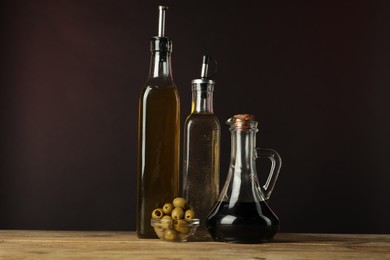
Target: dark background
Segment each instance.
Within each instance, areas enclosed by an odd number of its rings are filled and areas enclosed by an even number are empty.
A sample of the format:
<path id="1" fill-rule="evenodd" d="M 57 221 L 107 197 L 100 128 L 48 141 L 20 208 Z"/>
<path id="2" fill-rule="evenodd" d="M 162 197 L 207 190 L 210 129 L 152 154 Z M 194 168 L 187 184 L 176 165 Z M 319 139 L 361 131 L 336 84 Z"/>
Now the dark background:
<path id="1" fill-rule="evenodd" d="M 206 52 L 219 62 L 215 93 L 215 111 L 222 124 L 221 183 L 225 180 L 230 154 L 230 134 L 224 121 L 236 113 L 253 113 L 259 121 L 258 146 L 277 149 L 283 159 L 283 166 L 270 203 L 281 221 L 281 231 L 290 232 L 390 233 L 390 172 L 389 159 L 390 143 L 389 96 L 390 78 L 389 1 L 309 1 L 305 2 L 251 1 L 189 1 L 59 0 L 13 1 L 1 2 L 1 100 L 0 229 L 60 229 L 135 230 L 135 218 L 138 97 L 148 74 L 150 53 L 148 40 L 157 33 L 158 4 L 168 4 L 166 32 L 173 40 L 173 74 L 181 96 L 182 125 L 190 110 L 190 80 L 199 77 L 201 57 Z M 259 177 L 264 180 L 267 164 L 263 163 Z"/>

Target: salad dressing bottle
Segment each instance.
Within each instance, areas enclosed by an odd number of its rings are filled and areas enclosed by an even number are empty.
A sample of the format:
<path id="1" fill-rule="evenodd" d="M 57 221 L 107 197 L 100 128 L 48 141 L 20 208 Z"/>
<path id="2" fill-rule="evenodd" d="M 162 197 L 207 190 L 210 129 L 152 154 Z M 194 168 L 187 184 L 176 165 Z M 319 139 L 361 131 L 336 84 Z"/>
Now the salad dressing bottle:
<path id="1" fill-rule="evenodd" d="M 184 198 L 194 207 L 196 214 L 196 218 L 200 219 L 200 225 L 194 235 L 196 239 L 212 238 L 211 237 L 206 227 L 206 218 L 211 209 L 218 197 L 219 191 L 219 168 L 220 146 L 220 123 L 213 110 L 213 92 L 215 82 L 207 76 L 208 64 L 211 58 L 205 55 L 203 61 L 200 79 L 194 79 L 192 82 L 192 109 L 191 113 L 187 118 L 184 127 L 184 143 L 183 166 L 183 190 Z"/>

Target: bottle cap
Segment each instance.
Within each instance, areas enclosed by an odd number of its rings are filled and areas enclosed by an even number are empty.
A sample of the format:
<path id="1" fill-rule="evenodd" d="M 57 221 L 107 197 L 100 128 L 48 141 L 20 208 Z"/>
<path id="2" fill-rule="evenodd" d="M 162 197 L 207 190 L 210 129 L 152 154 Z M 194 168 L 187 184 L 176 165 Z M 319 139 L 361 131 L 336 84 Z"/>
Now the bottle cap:
<path id="1" fill-rule="evenodd" d="M 170 38 L 166 37 L 162 37 L 154 36 L 150 41 L 151 52 L 171 52 L 172 50 L 172 42 Z"/>
<path id="2" fill-rule="evenodd" d="M 257 130 L 258 121 L 255 121 L 255 116 L 250 114 L 236 114 L 225 122 L 229 125 L 231 125 L 231 131 L 232 129 L 239 130 Z"/>

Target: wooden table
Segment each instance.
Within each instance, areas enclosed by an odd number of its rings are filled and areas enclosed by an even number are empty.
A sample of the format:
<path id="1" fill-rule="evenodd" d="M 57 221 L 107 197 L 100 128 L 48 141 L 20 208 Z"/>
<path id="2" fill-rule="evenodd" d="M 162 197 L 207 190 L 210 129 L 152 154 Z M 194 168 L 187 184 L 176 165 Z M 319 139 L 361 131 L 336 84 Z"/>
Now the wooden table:
<path id="1" fill-rule="evenodd" d="M 183 259 L 187 260 L 198 259 L 302 259 L 390 259 L 390 235 L 375 235 L 311 234 L 281 233 L 276 235 L 274 242 L 270 243 L 249 245 L 245 244 L 235 244 L 215 242 L 190 242 L 184 243 L 166 242 L 154 239 L 138 239 L 134 232 L 78 231 L 34 231 L 12 230 L 0 230 L 0 259 L 138 259 Z"/>

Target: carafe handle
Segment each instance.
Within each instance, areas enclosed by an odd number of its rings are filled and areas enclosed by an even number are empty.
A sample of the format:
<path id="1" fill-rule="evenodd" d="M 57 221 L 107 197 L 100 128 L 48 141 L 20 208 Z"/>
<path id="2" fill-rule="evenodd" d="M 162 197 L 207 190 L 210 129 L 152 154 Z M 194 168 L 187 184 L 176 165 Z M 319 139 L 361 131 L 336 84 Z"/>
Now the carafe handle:
<path id="1" fill-rule="evenodd" d="M 271 168 L 267 179 L 265 183 L 262 187 L 264 192 L 265 200 L 268 200 L 270 197 L 277 179 L 278 177 L 282 162 L 280 155 L 274 150 L 270 149 L 260 148 L 256 148 L 256 158 L 267 158 L 271 160 Z"/>

